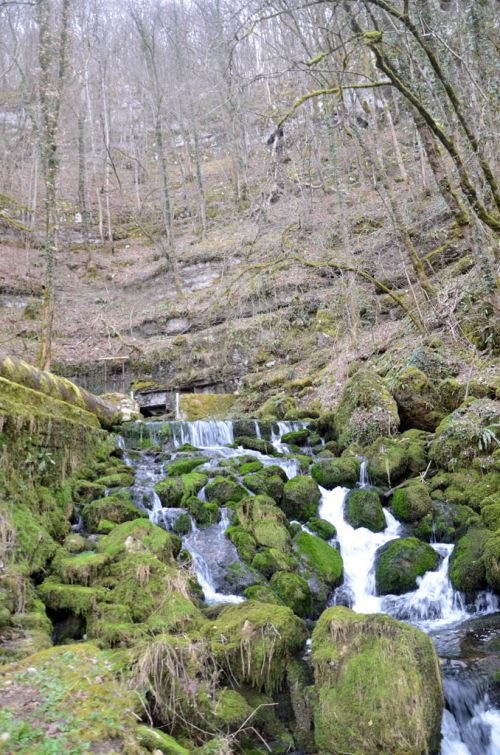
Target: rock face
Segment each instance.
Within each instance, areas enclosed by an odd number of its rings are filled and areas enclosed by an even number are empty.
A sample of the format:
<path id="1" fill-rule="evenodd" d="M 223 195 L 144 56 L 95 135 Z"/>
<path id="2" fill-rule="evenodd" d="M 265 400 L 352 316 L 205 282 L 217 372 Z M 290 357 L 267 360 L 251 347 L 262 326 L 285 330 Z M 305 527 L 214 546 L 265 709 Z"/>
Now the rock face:
<path id="1" fill-rule="evenodd" d="M 380 614 L 365 616 L 339 606 L 325 610 L 319 620 L 312 636 L 312 658 L 316 686 L 314 708 L 315 739 L 317 750 L 322 753 L 377 753 L 418 755 L 439 752 L 440 733 L 443 699 L 438 659 L 431 639 L 420 630 Z"/>
<path id="2" fill-rule="evenodd" d="M 416 579 L 429 571 L 435 570 L 439 561 L 439 554 L 429 545 L 420 541 L 416 538 L 398 538 L 387 543 L 378 550 L 376 558 L 376 586 L 378 595 L 394 594 L 398 595 L 416 589 Z"/>
<path id="3" fill-rule="evenodd" d="M 192 421 L 202 419 L 225 419 L 231 416 L 230 413 L 236 398 L 233 394 L 203 393 L 186 393 L 180 395 L 179 402 L 179 409 L 181 418 L 185 420 Z"/>
<path id="4" fill-rule="evenodd" d="M 396 403 L 383 380 L 377 374 L 360 369 L 349 381 L 344 388 L 335 416 L 335 426 L 340 447 L 344 448 L 354 443 L 365 445 L 372 443 L 377 437 L 390 435 L 397 431 L 400 422 Z"/>
<path id="5" fill-rule="evenodd" d="M 102 394 L 100 398 L 116 407 L 120 414 L 120 422 L 134 421 L 142 418 L 139 405 L 135 399 L 128 395 L 114 392 L 115 393 L 110 393 Z"/>
<path id="6" fill-rule="evenodd" d="M 439 391 L 426 374 L 416 367 L 409 367 L 400 374 L 396 380 L 393 390 L 393 394 L 396 400 L 402 424 L 406 428 L 416 428 L 433 432 L 447 412 L 442 403 L 442 399 Z"/>

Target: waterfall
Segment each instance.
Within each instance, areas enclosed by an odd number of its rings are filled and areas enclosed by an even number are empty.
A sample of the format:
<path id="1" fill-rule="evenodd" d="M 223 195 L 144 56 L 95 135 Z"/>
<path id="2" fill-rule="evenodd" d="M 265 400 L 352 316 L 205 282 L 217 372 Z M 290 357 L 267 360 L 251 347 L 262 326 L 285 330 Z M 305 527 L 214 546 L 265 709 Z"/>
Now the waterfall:
<path id="1" fill-rule="evenodd" d="M 276 421 L 271 428 L 271 441 L 275 449 L 280 453 L 290 453 L 290 450 L 287 444 L 281 442 L 282 436 L 290 432 L 295 432 L 308 427 L 309 422 L 297 421 Z"/>
<path id="2" fill-rule="evenodd" d="M 180 392 L 176 392 L 175 395 L 175 418 L 176 420 L 180 420 L 182 419 L 180 407 L 180 396 L 181 396 Z"/>
<path id="3" fill-rule="evenodd" d="M 254 425 L 256 436 L 256 438 L 261 439 L 261 433 L 260 426 L 258 420 L 254 420 Z"/>
<path id="4" fill-rule="evenodd" d="M 349 490 L 340 486 L 330 491 L 321 488 L 322 497 L 319 512 L 319 516 L 334 525 L 337 531 L 337 538 L 344 563 L 344 586 L 351 593 L 353 602 L 352 607 L 355 611 L 368 613 L 381 611 L 381 598 L 375 596 L 375 585 L 374 564 L 376 552 L 383 544 L 399 536 L 401 526 L 388 510 L 384 509 L 384 514 L 387 526 L 383 532 L 374 533 L 364 527 L 355 529 L 344 520 L 344 503 Z"/>
<path id="5" fill-rule="evenodd" d="M 217 421 L 219 420 L 200 420 L 192 422 L 180 421 L 167 423 L 170 430 L 170 436 L 174 447 L 179 447 L 187 443 L 199 448 L 208 448 L 228 445 L 234 442 L 233 424 L 231 420 Z"/>
<path id="6" fill-rule="evenodd" d="M 360 466 L 360 474 L 359 487 L 363 488 L 367 487 L 370 483 L 368 472 L 368 464 L 367 460 L 363 457 L 361 457 L 360 460 L 361 461 Z"/>
<path id="7" fill-rule="evenodd" d="M 441 755 L 497 755 L 500 751 L 500 711 L 492 707 L 491 701 L 487 693 L 487 684 L 485 678 L 472 669 L 464 670 L 462 663 L 454 661 L 443 664 L 443 684 L 447 708 L 444 712 L 442 728 L 443 738 Z"/>
<path id="8" fill-rule="evenodd" d="M 210 604 L 219 603 L 239 603 L 244 600 L 241 596 L 220 592 L 226 569 L 229 564 L 240 561 L 235 547 L 225 536 L 225 532 L 231 522 L 227 509 L 222 509 L 221 521 L 216 525 L 200 530 L 194 525 L 192 532 L 183 542 L 183 546 L 191 554 L 198 581 L 203 590 L 205 601 Z"/>

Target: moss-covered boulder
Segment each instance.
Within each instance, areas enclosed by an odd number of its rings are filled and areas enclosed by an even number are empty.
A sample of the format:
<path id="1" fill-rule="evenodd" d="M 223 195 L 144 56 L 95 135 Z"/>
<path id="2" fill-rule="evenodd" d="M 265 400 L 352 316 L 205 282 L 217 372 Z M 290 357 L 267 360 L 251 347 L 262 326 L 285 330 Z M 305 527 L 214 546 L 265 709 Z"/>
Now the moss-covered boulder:
<path id="1" fill-rule="evenodd" d="M 244 590 L 244 596 L 249 600 L 251 600 L 278 605 L 284 605 L 283 601 L 277 595 L 267 583 L 262 585 L 252 585 Z"/>
<path id="2" fill-rule="evenodd" d="M 392 498 L 392 508 L 395 515 L 400 521 L 411 523 L 416 522 L 432 512 L 432 500 L 425 484 L 421 483 L 414 483 L 406 487 L 395 491 Z"/>
<path id="3" fill-rule="evenodd" d="M 275 455 L 275 449 L 271 442 L 264 439 L 246 436 L 234 438 L 237 445 L 247 449 L 255 451 L 268 455 Z"/>
<path id="4" fill-rule="evenodd" d="M 357 458 L 347 457 L 343 457 L 335 459 L 320 461 L 311 466 L 310 472 L 311 476 L 320 486 L 330 490 L 338 486 L 353 486 L 358 482 L 359 478 L 360 463 Z"/>
<path id="5" fill-rule="evenodd" d="M 486 580 L 490 588 L 500 593 L 500 528 L 492 534 L 487 539 L 485 544 L 483 561 L 484 560 Z"/>
<path id="6" fill-rule="evenodd" d="M 194 458 L 178 458 L 166 465 L 165 470 L 168 477 L 177 477 L 191 472 L 195 469 L 208 462 L 208 459 L 203 457 L 198 457 Z"/>
<path id="7" fill-rule="evenodd" d="M 223 506 L 230 502 L 236 502 L 240 501 L 248 495 L 247 491 L 235 481 L 225 477 L 218 476 L 209 481 L 205 488 L 205 496 L 207 501 L 216 503 L 221 506 Z"/>
<path id="8" fill-rule="evenodd" d="M 481 518 L 483 523 L 485 527 L 493 531 L 500 529 L 500 502 L 495 503 L 493 502 L 489 504 L 482 507 L 481 512 Z"/>
<path id="9" fill-rule="evenodd" d="M 459 469 L 451 473 L 441 473 L 430 479 L 428 485 L 432 497 L 452 504 L 468 506 L 479 513 L 484 506 L 500 498 L 500 475 L 497 471 L 483 473 L 470 469 Z"/>
<path id="10" fill-rule="evenodd" d="M 365 616 L 340 606 L 327 609 L 319 619 L 312 636 L 312 653 L 316 690 L 314 710 L 315 738 L 317 750 L 322 753 L 382 753 L 417 755 L 439 751 L 443 697 L 438 659 L 431 639 L 420 630 L 381 614 Z"/>
<path id="11" fill-rule="evenodd" d="M 436 569 L 439 562 L 439 554 L 429 545 L 413 537 L 395 539 L 385 544 L 377 551 L 375 565 L 376 590 L 378 595 L 394 594 L 399 595 L 417 589 L 417 577 L 422 576 L 428 571 L 432 571 Z"/>
<path id="12" fill-rule="evenodd" d="M 291 541 L 287 526 L 287 520 L 283 512 L 276 505 L 273 500 L 266 496 L 259 495 L 252 497 L 246 497 L 235 509 L 235 517 L 240 526 L 252 536 L 256 544 L 262 547 L 275 548 L 286 551 L 290 551 Z M 231 537 L 234 543 L 232 532 Z"/>
<path id="13" fill-rule="evenodd" d="M 282 503 L 281 506 L 288 519 L 297 519 L 301 521 L 305 521 L 317 515 L 319 503 L 321 495 L 318 485 L 311 477 L 300 475 L 287 481 L 284 486 Z"/>
<path id="14" fill-rule="evenodd" d="M 130 494 L 117 494 L 101 498 L 85 505 L 82 512 L 84 521 L 87 528 L 92 532 L 98 531 L 99 522 L 103 519 L 118 524 L 143 517 L 147 517 L 147 514 L 139 509 L 130 498 Z"/>
<path id="15" fill-rule="evenodd" d="M 138 707 L 135 693 L 119 682 L 119 670 L 111 658 L 89 642 L 52 647 L 4 668 L 0 688 L 1 727 L 7 751 L 24 753 L 89 752 L 138 752 Z"/>
<path id="16" fill-rule="evenodd" d="M 412 428 L 434 431 L 447 412 L 443 405 L 441 395 L 435 383 L 421 370 L 416 367 L 408 367 L 398 375 L 392 387 L 392 391 L 397 403 L 402 425 L 405 429 Z"/>
<path id="17" fill-rule="evenodd" d="M 284 483 L 280 476 L 276 475 L 269 475 L 259 472 L 259 473 L 248 475 L 243 478 L 243 485 L 256 494 L 266 495 L 278 502 L 282 500 Z"/>
<path id="18" fill-rule="evenodd" d="M 279 597 L 285 605 L 292 609 L 294 613 L 303 618 L 311 617 L 313 610 L 313 597 L 312 592 L 307 582 L 297 574 L 286 571 L 278 571 L 273 576 L 271 580 L 271 588 Z"/>
<path id="19" fill-rule="evenodd" d="M 438 542 L 450 543 L 455 542 L 466 533 L 470 527 L 478 524 L 480 516 L 468 506 L 450 504 L 437 500 L 433 500 L 432 505 L 432 512 L 421 519 L 415 526 L 415 533 L 419 538 L 429 542 L 432 539 Z"/>
<path id="20" fill-rule="evenodd" d="M 204 527 L 210 526 L 219 522 L 221 517 L 221 513 L 220 509 L 216 503 L 205 502 L 195 496 L 192 496 L 182 501 L 183 506 L 194 519 L 199 526 Z"/>
<path id="21" fill-rule="evenodd" d="M 320 518 L 314 517 L 307 521 L 307 528 L 317 536 L 326 541 L 332 540 L 337 535 L 336 528 L 329 521 Z"/>
<path id="22" fill-rule="evenodd" d="M 381 437 L 368 447 L 365 452 L 370 480 L 376 484 L 392 486 L 400 482 L 404 477 L 408 467 L 408 453 L 401 441 L 389 438 Z"/>
<path id="23" fill-rule="evenodd" d="M 281 420 L 285 419 L 287 413 L 296 409 L 296 403 L 294 398 L 287 396 L 277 396 L 267 400 L 257 411 L 258 416 L 265 419 L 274 419 Z"/>
<path id="24" fill-rule="evenodd" d="M 500 402 L 485 398 L 471 400 L 465 403 L 441 422 L 437 428 L 430 450 L 430 457 L 436 465 L 446 470 L 452 471 L 459 467 L 466 467 L 476 458 L 485 458 L 495 447 L 495 429 L 500 423 Z"/>
<path id="25" fill-rule="evenodd" d="M 250 600 L 244 603 L 224 608 L 215 619 L 208 623 L 206 630 L 213 652 L 229 673 L 241 683 L 248 683 L 257 689 L 262 689 L 271 694 L 281 688 L 285 677 L 287 660 L 303 648 L 307 635 L 305 623 L 287 607 Z"/>
<path id="26" fill-rule="evenodd" d="M 175 508 L 180 506 L 184 495 L 184 484 L 181 477 L 169 477 L 155 484 L 155 490 L 160 499 L 161 502 L 164 507 L 171 507 Z"/>
<path id="27" fill-rule="evenodd" d="M 354 443 L 365 445 L 372 443 L 377 437 L 394 433 L 399 428 L 399 418 L 397 406 L 384 381 L 377 375 L 366 370 L 358 370 L 345 386 L 335 416 L 335 425 L 340 448 L 345 448 Z"/>
<path id="28" fill-rule="evenodd" d="M 256 554 L 257 548 L 257 543 L 254 537 L 247 528 L 240 526 L 231 526 L 226 531 L 226 535 L 236 548 L 239 556 L 245 562 L 249 564 L 251 563 Z"/>
<path id="29" fill-rule="evenodd" d="M 343 562 L 340 553 L 326 542 L 320 538 L 301 530 L 294 536 L 294 549 L 297 555 L 302 561 L 308 571 L 313 573 L 322 581 L 331 587 L 337 586 L 342 581 L 343 567 Z"/>
<path id="30" fill-rule="evenodd" d="M 463 592 L 468 600 L 472 600 L 477 592 L 487 587 L 486 574 L 484 556 L 485 548 L 491 534 L 488 530 L 477 527 L 473 527 L 458 541 L 450 559 L 449 575 L 452 584 L 455 589 Z"/>
<path id="31" fill-rule="evenodd" d="M 262 574 L 267 578 L 271 578 L 274 573 L 278 571 L 292 571 L 296 570 L 297 566 L 296 560 L 290 555 L 276 548 L 264 548 L 255 555 L 252 561 L 252 567 Z"/>
<path id="32" fill-rule="evenodd" d="M 429 458 L 429 452 L 430 442 L 432 439 L 432 435 L 425 431 L 414 429 L 408 429 L 398 439 L 398 445 L 403 448 L 406 453 L 407 459 L 407 468 L 406 473 L 412 476 L 416 476 L 427 469 Z"/>
<path id="33" fill-rule="evenodd" d="M 284 443 L 299 446 L 303 446 L 307 445 L 310 436 L 310 432 L 306 427 L 301 429 L 285 433 L 282 435 L 281 440 Z"/>
<path id="34" fill-rule="evenodd" d="M 126 553 L 150 553 L 165 563 L 170 564 L 179 553 L 181 545 L 179 538 L 153 524 L 149 519 L 137 519 L 119 525 L 107 536 L 99 541 L 97 548 L 99 552 L 116 556 Z"/>
<path id="35" fill-rule="evenodd" d="M 384 530 L 386 526 L 385 518 L 381 501 L 380 496 L 377 491 L 369 488 L 361 488 L 350 492 L 347 497 L 344 506 L 344 515 L 347 522 L 354 528 L 364 527 L 374 532 L 379 532 Z"/>

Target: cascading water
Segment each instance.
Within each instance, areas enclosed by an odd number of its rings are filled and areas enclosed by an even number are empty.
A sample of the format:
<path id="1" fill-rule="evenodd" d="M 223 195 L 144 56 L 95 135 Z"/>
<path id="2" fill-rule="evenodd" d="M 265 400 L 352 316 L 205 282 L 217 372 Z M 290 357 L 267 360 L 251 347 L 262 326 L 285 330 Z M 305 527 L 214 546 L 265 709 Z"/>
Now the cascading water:
<path id="1" fill-rule="evenodd" d="M 353 610 L 364 613 L 381 611 L 414 624 L 431 633 L 443 627 L 454 626 L 465 620 L 468 616 L 463 596 L 452 588 L 448 574 L 449 560 L 454 547 L 452 544 L 431 544 L 441 556 L 438 568 L 417 579 L 417 589 L 404 595 L 379 597 L 375 595 L 375 559 L 378 548 L 386 542 L 401 536 L 401 526 L 388 510 L 383 509 L 387 526 L 382 533 L 374 533 L 364 528 L 353 529 L 344 519 L 344 504 L 349 489 L 339 487 L 330 491 L 321 488 L 322 496 L 318 514 L 336 527 L 337 538 L 344 564 L 344 584 L 340 591 L 343 601 L 347 596 Z M 500 711 L 493 707 L 486 693 L 477 685 L 465 685 L 466 693 L 461 687 L 465 665 L 461 662 L 456 669 L 455 681 L 444 675 L 444 687 L 447 708 L 444 713 L 442 755 L 497 755 L 500 751 Z M 477 612 L 489 613 L 499 609 L 498 601 L 492 593 L 478 595 L 475 608 Z M 366 462 L 362 461 L 359 486 L 366 487 L 368 482 Z"/>
<path id="2" fill-rule="evenodd" d="M 275 449 L 280 453 L 289 453 L 289 446 L 281 441 L 282 436 L 291 432 L 295 432 L 308 427 L 308 423 L 300 421 L 278 421 L 272 425 L 271 431 L 272 433 L 271 441 Z"/>

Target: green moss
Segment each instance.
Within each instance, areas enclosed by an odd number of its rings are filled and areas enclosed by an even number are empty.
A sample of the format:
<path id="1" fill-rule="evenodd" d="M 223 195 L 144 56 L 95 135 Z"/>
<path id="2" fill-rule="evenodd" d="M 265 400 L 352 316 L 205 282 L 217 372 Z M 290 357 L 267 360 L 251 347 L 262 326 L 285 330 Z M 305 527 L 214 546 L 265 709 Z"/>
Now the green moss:
<path id="1" fill-rule="evenodd" d="M 322 753 L 352 753 L 356 755 L 379 752 L 391 754 L 437 752 L 439 748 L 443 698 L 438 659 L 431 639 L 420 630 L 380 614 L 365 616 L 340 607 L 326 609 L 320 618 L 313 633 L 312 644 L 312 657 L 316 686 L 314 712 L 315 738 L 318 751 Z"/>
<path id="2" fill-rule="evenodd" d="M 226 535 L 235 546 L 241 559 L 247 563 L 251 563 L 256 553 L 257 544 L 255 539 L 252 534 L 242 527 L 231 527 L 226 531 Z"/>
<path id="3" fill-rule="evenodd" d="M 433 503 L 432 513 L 427 515 L 420 520 L 416 526 L 415 531 L 416 535 L 420 538 L 429 541 L 433 539 L 438 542 L 454 542 L 464 535 L 468 528 L 479 523 L 479 516 L 469 507 L 460 505 L 448 504 L 438 500 L 434 500 Z"/>
<path id="4" fill-rule="evenodd" d="M 240 502 L 235 511 L 237 521 L 251 534 L 257 544 L 261 546 L 290 551 L 291 542 L 287 527 L 287 521 L 285 516 L 270 497 L 260 495 L 252 497 L 247 497 Z"/>
<path id="5" fill-rule="evenodd" d="M 477 591 L 485 589 L 487 585 L 484 559 L 483 556 L 487 541 L 490 535 L 489 531 L 478 527 L 473 527 L 458 541 L 451 556 L 449 573 L 452 584 L 455 589 L 463 592 L 468 600 L 473 599 Z"/>
<path id="6" fill-rule="evenodd" d="M 310 437 L 310 431 L 306 428 L 286 433 L 280 438 L 283 443 L 299 446 L 303 446 L 308 445 L 309 435 Z"/>
<path id="7" fill-rule="evenodd" d="M 167 476 L 172 477 L 177 477 L 183 475 L 188 474 L 198 467 L 208 462 L 207 458 L 199 457 L 201 458 L 187 458 L 177 459 L 167 465 L 165 469 Z"/>
<path id="8" fill-rule="evenodd" d="M 313 465 L 310 470 L 310 473 L 313 478 L 320 486 L 330 490 L 338 486 L 354 486 L 359 479 L 360 462 L 356 458 L 343 457 L 337 459 L 321 461 Z"/>
<path id="9" fill-rule="evenodd" d="M 439 554 L 429 545 L 420 541 L 415 537 L 399 538 L 386 543 L 377 551 L 375 567 L 376 587 L 378 595 L 394 594 L 399 595 L 417 588 L 417 577 L 422 576 L 428 571 L 434 571 L 437 567 L 439 560 Z"/>
<path id="10" fill-rule="evenodd" d="M 134 481 L 134 476 L 131 474 L 119 473 L 115 473 L 101 477 L 96 480 L 96 484 L 97 484 L 105 488 L 125 487 L 129 487 L 133 485 Z"/>
<path id="11" fill-rule="evenodd" d="M 239 466 L 239 473 L 244 476 L 244 475 L 253 474 L 263 469 L 264 466 L 262 462 L 257 460 L 253 461 L 244 463 Z"/>
<path id="12" fill-rule="evenodd" d="M 269 585 L 252 585 L 244 590 L 244 596 L 249 600 L 257 601 L 267 603 L 278 605 L 284 605 L 283 601 L 278 596 Z"/>
<path id="13" fill-rule="evenodd" d="M 338 551 L 323 540 L 301 530 L 294 538 L 294 545 L 297 553 L 305 563 L 310 570 L 332 587 L 340 584 L 342 578 L 343 568 L 343 563 L 341 555 Z"/>
<path id="14" fill-rule="evenodd" d="M 414 483 L 405 488 L 400 489 L 395 491 L 392 498 L 392 508 L 396 517 L 403 522 L 416 522 L 432 512 L 432 501 L 427 488 L 423 483 Z"/>
<path id="15" fill-rule="evenodd" d="M 205 496 L 207 501 L 216 503 L 222 506 L 230 502 L 236 502 L 240 501 L 248 495 L 247 491 L 240 485 L 232 480 L 221 476 L 217 476 L 208 483 L 205 488 Z"/>
<path id="16" fill-rule="evenodd" d="M 468 466 L 477 457 L 485 457 L 493 450 L 495 445 L 493 440 L 488 434 L 488 428 L 492 428 L 500 423 L 500 413 L 498 402 L 488 399 L 475 399 L 465 403 L 442 421 L 437 428 L 430 450 L 430 455 L 435 464 L 444 469 L 452 471 L 458 467 Z"/>
<path id="17" fill-rule="evenodd" d="M 106 487 L 105 485 L 87 480 L 77 480 L 74 486 L 74 493 L 76 502 L 85 503 L 90 502 L 95 499 L 102 497 L 105 493 Z"/>
<path id="18" fill-rule="evenodd" d="M 317 515 L 321 493 L 317 484 L 311 477 L 299 475 L 287 481 L 284 487 L 283 494 L 282 508 L 289 519 L 296 519 L 304 521 Z"/>
<path id="19" fill-rule="evenodd" d="M 275 501 L 280 502 L 283 495 L 284 484 L 280 476 L 275 475 L 273 476 L 267 475 L 260 472 L 259 473 L 246 476 L 243 480 L 243 485 L 256 494 L 269 496 Z"/>
<path id="20" fill-rule="evenodd" d="M 214 419 L 224 419 L 230 416 L 236 397 L 232 394 L 187 393 L 180 395 L 180 410 L 183 418 L 189 421 L 211 418 Z"/>
<path id="21" fill-rule="evenodd" d="M 257 553 L 252 560 L 252 567 L 269 579 L 276 571 L 293 571 L 298 567 L 295 559 L 288 554 L 276 548 L 265 548 Z"/>
<path id="22" fill-rule="evenodd" d="M 208 476 L 199 472 L 192 472 L 187 474 L 183 474 L 181 478 L 183 486 L 183 494 L 181 500 L 181 506 L 184 507 L 186 500 L 198 494 L 207 483 L 208 481 Z"/>
<path id="23" fill-rule="evenodd" d="M 491 534 L 486 541 L 485 544 L 483 560 L 484 562 L 486 579 L 488 584 L 491 589 L 500 592 L 500 529 L 497 529 L 496 532 Z"/>
<path id="24" fill-rule="evenodd" d="M 157 729 L 147 726 L 141 725 L 137 727 L 137 739 L 140 745 L 151 752 L 158 751 L 166 755 L 189 755 L 190 751 L 181 745 L 171 736 Z"/>
<path id="25" fill-rule="evenodd" d="M 61 576 L 63 581 L 68 584 L 77 584 L 87 586 L 101 573 L 110 560 L 110 555 L 106 553 L 93 553 L 89 552 L 61 559 L 58 565 L 58 572 Z"/>
<path id="26" fill-rule="evenodd" d="M 238 446 L 272 456 L 276 454 L 274 447 L 271 442 L 266 440 L 248 436 L 236 437 L 235 442 Z"/>
<path id="27" fill-rule="evenodd" d="M 354 528 L 364 527 L 374 532 L 379 532 L 384 530 L 386 526 L 385 518 L 379 494 L 374 490 L 366 488 L 352 490 L 348 495 L 344 507 L 346 521 Z"/>
<path id="28" fill-rule="evenodd" d="M 176 520 L 173 528 L 176 534 L 180 536 L 184 536 L 190 533 L 192 529 L 191 517 L 187 514 L 181 514 Z"/>
<path id="29" fill-rule="evenodd" d="M 447 412 L 443 405 L 442 396 L 432 380 L 419 367 L 408 367 L 398 375 L 392 387 L 394 396 L 396 400 L 402 424 L 407 428 L 416 428 L 433 432 Z"/>
<path id="30" fill-rule="evenodd" d="M 295 398 L 290 397 L 275 397 L 266 401 L 258 410 L 257 414 L 260 418 L 282 420 L 286 418 L 287 413 L 296 408 Z"/>
<path id="31" fill-rule="evenodd" d="M 9 748 L 18 753 L 73 753 L 114 751 L 118 748 L 131 753 L 136 752 L 137 702 L 133 692 L 120 684 L 111 658 L 89 643 L 50 647 L 4 669 L 4 678 L 0 683 L 0 729 L 9 735 Z M 31 702 L 27 707 L 24 702 L 28 696 Z M 16 689 L 15 696 L 9 693 Z"/>
<path id="32" fill-rule="evenodd" d="M 345 448 L 354 442 L 366 446 L 380 436 L 394 433 L 399 428 L 399 418 L 396 404 L 383 380 L 376 374 L 360 369 L 348 382 L 344 387 L 334 420 L 340 448 Z"/>
<path id="33" fill-rule="evenodd" d="M 145 553 L 149 552 L 165 563 L 170 563 L 180 551 L 180 539 L 158 527 L 147 519 L 137 519 L 120 524 L 107 536 L 99 541 L 98 546 L 99 553 L 109 553 L 112 557 L 125 553 Z"/>
<path id="34" fill-rule="evenodd" d="M 409 461 L 407 450 L 400 439 L 396 440 L 389 438 L 378 438 L 365 452 L 366 459 L 368 463 L 369 476 L 373 483 L 392 486 L 396 484 L 402 480 L 408 467 Z"/>
<path id="35" fill-rule="evenodd" d="M 481 510 L 481 518 L 485 526 L 489 529 L 493 531 L 500 529 L 500 502 L 483 506 Z"/>
<path id="36" fill-rule="evenodd" d="M 82 512 L 84 521 L 87 528 L 91 531 L 96 531 L 101 520 L 104 519 L 118 524 L 143 517 L 147 519 L 147 514 L 137 508 L 128 495 L 110 495 L 85 505 Z"/>
<path id="37" fill-rule="evenodd" d="M 38 592 L 41 599 L 48 608 L 55 611 L 65 610 L 76 615 L 83 615 L 91 613 L 96 607 L 98 601 L 106 602 L 108 596 L 105 590 L 86 586 L 62 584 L 54 581 L 51 577 L 42 583 L 38 588 Z"/>
<path id="38" fill-rule="evenodd" d="M 213 651 L 222 663 L 240 683 L 248 682 L 254 687 L 271 693 L 280 688 L 284 680 L 287 659 L 302 649 L 307 635 L 304 623 L 288 607 L 249 601 L 241 604 L 224 608 L 215 620 L 206 629 Z"/>
<path id="39" fill-rule="evenodd" d="M 209 526 L 218 523 L 221 517 L 221 513 L 219 508 L 216 503 L 205 503 L 196 497 L 192 496 L 183 500 L 183 505 L 199 526 Z"/>
<path id="40" fill-rule="evenodd" d="M 309 530 L 322 539 L 328 541 L 334 538 L 337 534 L 336 529 L 331 523 L 326 520 L 319 518 L 313 518 L 308 520 L 306 524 Z"/>
<path id="41" fill-rule="evenodd" d="M 170 477 L 158 482 L 155 486 L 155 490 L 163 506 L 176 508 L 180 506 L 184 495 L 184 483 L 181 477 Z"/>
<path id="42" fill-rule="evenodd" d="M 306 581 L 297 574 L 292 573 L 288 571 L 278 571 L 272 576 L 271 583 L 272 590 L 276 593 L 286 606 L 292 609 L 294 613 L 303 618 L 311 617 L 313 609 L 313 596 L 310 588 Z"/>

